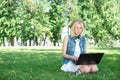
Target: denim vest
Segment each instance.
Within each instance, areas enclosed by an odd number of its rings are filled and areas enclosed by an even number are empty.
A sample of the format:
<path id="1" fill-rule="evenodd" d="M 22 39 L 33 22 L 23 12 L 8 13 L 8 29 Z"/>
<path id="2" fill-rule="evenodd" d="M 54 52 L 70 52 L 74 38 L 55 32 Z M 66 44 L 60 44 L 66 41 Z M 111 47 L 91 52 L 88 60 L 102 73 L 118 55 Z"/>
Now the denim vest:
<path id="1" fill-rule="evenodd" d="M 73 56 L 75 51 L 76 44 L 75 39 L 74 37 L 69 36 L 68 39 L 67 49 L 66 54 Z M 86 41 L 84 36 L 81 36 L 79 45 L 80 47 L 81 54 L 84 54 L 85 52 L 85 47 Z M 63 58 L 63 63 L 66 64 L 71 60 L 69 59 Z"/>

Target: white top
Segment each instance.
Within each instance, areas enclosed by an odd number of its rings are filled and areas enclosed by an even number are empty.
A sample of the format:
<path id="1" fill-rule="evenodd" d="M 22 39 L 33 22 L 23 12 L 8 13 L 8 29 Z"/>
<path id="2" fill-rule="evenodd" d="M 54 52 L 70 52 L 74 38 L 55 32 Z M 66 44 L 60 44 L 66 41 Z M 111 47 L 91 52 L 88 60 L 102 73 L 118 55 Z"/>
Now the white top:
<path id="1" fill-rule="evenodd" d="M 61 70 L 65 71 L 66 72 L 76 72 L 77 70 L 80 66 L 81 65 L 76 65 L 71 61 L 70 60 L 67 64 L 63 64 L 61 68 Z M 76 41 L 76 45 L 74 55 L 73 56 L 79 57 L 80 53 L 80 49 L 79 44 L 80 40 L 78 39 L 74 40 Z"/>

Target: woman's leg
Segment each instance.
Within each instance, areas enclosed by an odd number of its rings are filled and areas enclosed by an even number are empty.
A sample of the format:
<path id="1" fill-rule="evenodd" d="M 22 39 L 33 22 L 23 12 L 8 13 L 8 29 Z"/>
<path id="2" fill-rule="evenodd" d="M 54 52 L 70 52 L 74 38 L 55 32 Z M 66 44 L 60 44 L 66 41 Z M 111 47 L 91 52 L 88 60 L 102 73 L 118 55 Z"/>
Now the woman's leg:
<path id="1" fill-rule="evenodd" d="M 92 65 L 89 65 L 90 69 L 90 72 L 93 73 L 97 72 L 98 70 L 98 68 L 96 64 Z"/>
<path id="2" fill-rule="evenodd" d="M 80 71 L 82 73 L 89 73 L 90 72 L 90 68 L 89 65 L 80 65 L 80 69 L 79 67 L 77 71 L 79 72 Z"/>

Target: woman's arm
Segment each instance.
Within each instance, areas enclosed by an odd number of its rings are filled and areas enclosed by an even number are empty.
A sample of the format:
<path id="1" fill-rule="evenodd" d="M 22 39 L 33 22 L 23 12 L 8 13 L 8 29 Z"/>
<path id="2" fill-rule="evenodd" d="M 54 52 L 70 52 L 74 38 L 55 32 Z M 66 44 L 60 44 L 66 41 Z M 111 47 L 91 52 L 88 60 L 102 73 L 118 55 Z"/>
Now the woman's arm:
<path id="1" fill-rule="evenodd" d="M 62 52 L 62 57 L 73 60 L 77 61 L 78 59 L 78 57 L 76 57 L 66 54 L 68 41 L 68 37 L 66 36 L 65 36 L 63 41 Z"/>

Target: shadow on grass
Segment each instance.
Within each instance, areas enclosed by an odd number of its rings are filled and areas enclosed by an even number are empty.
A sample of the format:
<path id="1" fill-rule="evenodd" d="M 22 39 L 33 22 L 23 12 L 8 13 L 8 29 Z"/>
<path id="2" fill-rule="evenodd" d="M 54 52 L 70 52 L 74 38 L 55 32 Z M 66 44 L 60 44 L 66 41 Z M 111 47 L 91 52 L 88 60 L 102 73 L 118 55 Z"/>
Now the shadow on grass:
<path id="1" fill-rule="evenodd" d="M 0 79 L 3 80 L 81 80 L 79 79 L 84 80 L 119 80 L 120 68 L 119 69 L 120 61 L 120 54 L 105 54 L 102 59 L 99 65 L 98 64 L 99 70 L 96 74 L 82 74 L 79 76 L 77 76 L 73 73 L 66 73 L 61 71 L 60 68 L 62 65 L 62 63 L 61 58 L 62 60 L 61 53 L 59 52 L 41 52 L 38 50 L 36 50 L 32 49 L 31 51 L 27 52 L 25 52 L 21 50 L 21 52 L 8 52 L 0 53 Z"/>
<path id="2" fill-rule="evenodd" d="M 61 60 L 60 53 L 52 52 L 42 52 L 36 51 L 35 53 L 30 51 L 31 52 L 6 52 L 6 53 L 4 52 L 0 54 L 0 80 L 36 80 L 40 80 L 40 77 L 45 76 L 46 76 L 46 74 L 53 72 L 53 69 L 56 69 L 57 72 L 59 69 L 60 68 L 57 68 L 55 64 L 60 64 L 57 66 L 60 66 Z M 46 79 L 49 80 L 49 79 L 50 78 Z M 39 75 L 41 76 L 38 76 Z M 32 79 L 31 78 L 32 76 Z"/>
<path id="3" fill-rule="evenodd" d="M 40 51 L 61 51 L 61 49 L 32 49 L 31 50 Z M 21 50 L 30 50 L 30 49 L 18 49 Z"/>
<path id="4" fill-rule="evenodd" d="M 102 76 L 103 74 L 103 76 L 105 79 L 103 80 L 119 80 L 120 76 L 119 77 L 120 71 L 120 66 L 119 68 L 120 62 L 119 63 L 120 59 L 120 54 L 105 54 L 101 61 L 99 65 L 98 65 L 100 69 L 99 72 Z"/>
<path id="5" fill-rule="evenodd" d="M 113 47 L 109 48 L 105 47 L 107 48 L 90 48 L 92 49 L 103 50 L 116 50 L 120 51 L 120 47 Z"/>

